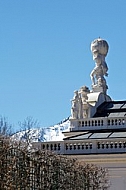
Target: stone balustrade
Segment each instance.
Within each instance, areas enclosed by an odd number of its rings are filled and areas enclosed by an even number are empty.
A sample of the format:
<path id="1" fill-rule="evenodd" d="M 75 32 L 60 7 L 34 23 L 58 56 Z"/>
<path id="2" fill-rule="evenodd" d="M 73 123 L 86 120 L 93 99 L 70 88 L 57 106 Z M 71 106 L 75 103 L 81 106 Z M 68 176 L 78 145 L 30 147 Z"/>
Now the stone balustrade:
<path id="1" fill-rule="evenodd" d="M 110 118 L 106 117 L 108 118 L 98 118 L 82 119 L 77 121 L 75 120 L 71 120 L 71 124 L 71 129 L 72 131 L 85 130 L 93 130 L 104 129 L 108 129 L 125 128 L 126 126 L 126 119 L 124 117 L 120 118 L 112 118 L 112 117 Z M 72 127 L 72 126 L 76 126 L 74 127 Z"/>
<path id="2" fill-rule="evenodd" d="M 54 142 L 33 142 L 32 144 L 33 148 L 39 149 L 42 150 L 47 150 L 59 153 L 62 151 L 63 143 L 62 142 L 64 141 L 59 142 L 58 140 L 58 142 L 56 141 Z"/>
<path id="3" fill-rule="evenodd" d="M 126 151 L 126 139 L 114 140 L 115 139 L 108 141 L 98 141 L 97 144 L 97 152 L 98 154 L 101 153 L 99 154 L 104 153 L 102 154 L 107 153 L 125 153 Z"/>
<path id="4" fill-rule="evenodd" d="M 95 140 L 93 138 L 93 142 L 91 139 L 83 140 L 76 140 L 71 141 L 67 140 L 68 141 L 52 142 L 34 142 L 33 144 L 33 148 L 44 150 L 47 150 L 55 152 L 59 154 L 85 154 L 110 153 L 117 153 L 126 152 L 126 140 L 125 138 L 115 139 L 117 138 L 112 139 L 113 138 L 109 139 L 102 139 L 104 140 L 99 139 Z"/>
<path id="5" fill-rule="evenodd" d="M 88 140 L 87 141 L 79 140 L 80 141 L 75 140 L 77 141 L 72 141 L 68 142 L 70 141 L 64 143 L 64 153 L 67 154 L 89 154 L 93 153 L 93 146 L 92 142 Z"/>

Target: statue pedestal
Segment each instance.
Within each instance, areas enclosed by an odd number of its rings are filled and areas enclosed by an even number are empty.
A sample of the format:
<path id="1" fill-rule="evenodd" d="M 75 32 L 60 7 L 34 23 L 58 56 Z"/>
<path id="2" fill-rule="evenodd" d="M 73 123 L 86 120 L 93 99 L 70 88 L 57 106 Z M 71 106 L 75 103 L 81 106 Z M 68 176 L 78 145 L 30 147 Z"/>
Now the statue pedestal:
<path id="1" fill-rule="evenodd" d="M 93 92 L 100 92 L 105 93 L 105 89 L 102 87 L 97 86 L 93 86 L 92 89 Z"/>

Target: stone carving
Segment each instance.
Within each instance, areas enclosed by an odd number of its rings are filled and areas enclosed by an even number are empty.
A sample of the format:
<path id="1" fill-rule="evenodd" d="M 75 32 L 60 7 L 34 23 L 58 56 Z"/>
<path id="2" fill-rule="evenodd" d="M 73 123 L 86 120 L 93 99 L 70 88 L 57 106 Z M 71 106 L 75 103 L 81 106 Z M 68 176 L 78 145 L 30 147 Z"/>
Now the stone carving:
<path id="1" fill-rule="evenodd" d="M 89 91 L 88 87 L 84 86 L 82 87 L 81 87 L 79 91 L 75 91 L 74 94 L 74 96 L 72 100 L 71 116 L 74 119 L 79 119 L 86 118 L 88 117 L 88 113 L 89 105 L 86 100 L 88 99 L 88 98 L 87 94 L 91 92 Z"/>
<path id="2" fill-rule="evenodd" d="M 88 117 L 88 113 L 89 105 L 87 102 L 88 97 L 87 94 L 91 92 L 89 91 L 88 87 L 84 86 L 82 87 L 81 87 L 80 91 L 82 102 L 82 104 L 81 109 L 82 107 L 81 112 L 81 118 L 87 118 Z"/>
<path id="3" fill-rule="evenodd" d="M 108 88 L 107 86 L 105 77 L 108 76 L 108 72 L 107 74 L 108 68 L 105 59 L 106 56 L 108 52 L 108 47 L 109 49 L 108 43 L 104 40 L 100 38 L 98 38 L 91 43 L 91 50 L 93 55 L 93 59 L 95 62 L 95 66 L 90 75 L 92 82 L 92 91 L 90 92 L 89 88 L 85 86 L 81 87 L 80 90 L 74 92 L 74 96 L 72 100 L 71 117 L 73 119 L 82 119 L 90 117 L 90 112 L 91 106 L 88 102 L 89 93 L 96 92 L 103 92 L 105 95 Z"/>
<path id="4" fill-rule="evenodd" d="M 78 119 L 79 117 L 79 105 L 80 107 L 79 103 L 80 105 L 79 95 L 78 91 L 74 91 L 74 96 L 72 100 L 72 104 L 71 113 L 71 117 L 74 119 Z"/>
<path id="5" fill-rule="evenodd" d="M 95 89 L 99 89 L 100 86 L 105 94 L 106 94 L 107 89 L 108 89 L 105 78 L 104 76 L 108 76 L 108 72 L 107 74 L 108 69 L 107 65 L 105 61 L 105 58 L 107 54 L 109 46 L 108 45 L 106 41 L 100 38 L 99 38 L 95 40 L 91 43 L 91 50 L 93 54 L 93 60 L 94 60 L 96 65 L 94 69 L 92 71 L 90 75 L 92 82 L 92 87 L 95 92 Z"/>

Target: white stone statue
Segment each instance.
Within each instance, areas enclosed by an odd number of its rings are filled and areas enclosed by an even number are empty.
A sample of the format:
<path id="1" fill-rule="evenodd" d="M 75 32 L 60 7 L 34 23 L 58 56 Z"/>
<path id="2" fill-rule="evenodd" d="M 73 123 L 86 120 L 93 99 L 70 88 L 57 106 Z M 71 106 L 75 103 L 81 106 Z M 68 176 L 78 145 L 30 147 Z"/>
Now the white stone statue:
<path id="1" fill-rule="evenodd" d="M 71 112 L 71 116 L 73 119 L 77 119 L 78 118 L 78 114 L 76 102 L 75 100 L 72 100 L 72 105 Z"/>
<path id="2" fill-rule="evenodd" d="M 89 91 L 88 87 L 84 86 L 82 88 L 81 86 L 80 92 L 82 101 L 81 112 L 81 118 L 88 118 L 88 114 L 89 106 L 88 102 L 86 101 L 88 98 L 87 94 L 90 93 L 90 89 Z"/>
<path id="3" fill-rule="evenodd" d="M 88 87 L 84 86 L 82 87 L 81 87 L 79 91 L 74 91 L 74 96 L 71 102 L 72 102 L 71 114 L 71 118 L 74 119 L 80 119 L 87 118 L 88 116 L 89 105 L 87 101 L 88 97 L 87 94 L 91 92 L 90 91 Z"/>
<path id="4" fill-rule="evenodd" d="M 81 116 L 79 116 L 81 103 L 80 104 L 80 100 L 81 102 L 78 91 L 74 91 L 74 96 L 71 102 L 72 102 L 71 115 L 71 116 L 73 119 L 77 119 Z"/>
<path id="5" fill-rule="evenodd" d="M 95 60 L 96 67 L 95 65 L 95 67 L 92 71 L 90 75 L 92 82 L 92 86 L 93 90 L 100 88 L 98 87 L 102 88 L 103 92 L 106 93 L 107 88 L 108 88 L 106 84 L 106 81 L 104 76 L 108 76 L 108 72 L 107 74 L 108 69 L 107 65 L 105 61 L 105 58 L 107 54 L 109 46 L 108 45 L 106 41 L 101 39 L 102 38 L 99 38 L 95 40 L 91 43 L 91 50 L 93 54 L 93 60 Z"/>

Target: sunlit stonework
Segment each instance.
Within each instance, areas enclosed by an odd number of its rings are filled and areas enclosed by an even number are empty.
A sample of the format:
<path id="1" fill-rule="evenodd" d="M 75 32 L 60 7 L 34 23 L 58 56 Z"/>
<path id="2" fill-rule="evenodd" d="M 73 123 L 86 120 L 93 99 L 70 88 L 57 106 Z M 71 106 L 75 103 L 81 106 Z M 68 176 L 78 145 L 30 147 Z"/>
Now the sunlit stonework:
<path id="1" fill-rule="evenodd" d="M 108 43 L 104 40 L 100 38 L 99 38 L 95 40 L 91 43 L 91 50 L 93 55 L 93 59 L 95 62 L 95 66 L 90 75 L 91 76 L 92 84 L 92 88 L 93 92 L 97 92 L 100 91 L 106 93 L 108 87 L 107 86 L 105 77 L 108 76 L 108 72 L 107 74 L 108 68 L 105 60 L 106 54 L 107 56 L 108 48 L 109 48 Z"/>
<path id="2" fill-rule="evenodd" d="M 114 183 L 117 185 L 113 185 L 112 190 L 123 189 L 123 181 L 120 180 L 119 188 L 114 188 L 118 185 L 116 184 L 117 174 L 120 178 L 120 171 L 122 171 L 122 168 L 125 168 L 126 162 L 126 101 L 113 101 L 107 93 L 108 86 L 107 85 L 106 78 L 108 75 L 108 68 L 105 59 L 107 55 L 109 47 L 107 42 L 99 37 L 91 43 L 91 51 L 93 55 L 93 59 L 95 63 L 95 65 L 89 77 L 91 77 L 91 84 L 89 88 L 85 84 L 79 89 L 74 91 L 73 97 L 71 101 L 71 114 L 69 118 L 69 124 L 70 122 L 69 130 L 63 132 L 64 138 L 59 141 L 42 142 L 38 143 L 33 143 L 33 146 L 43 149 L 54 151 L 58 154 L 62 154 L 71 156 L 76 157 L 89 163 L 93 162 L 94 163 L 104 166 L 108 168 L 111 176 L 116 176 Z M 62 123 L 61 126 L 66 125 Z"/>
<path id="3" fill-rule="evenodd" d="M 104 40 L 100 38 L 98 38 L 91 43 L 91 51 L 93 55 L 93 59 L 95 62 L 95 66 L 90 75 L 92 83 L 91 90 L 89 90 L 89 88 L 85 86 L 82 86 L 78 91 L 77 89 L 74 93 L 74 96 L 72 100 L 71 117 L 71 119 L 79 119 L 88 118 L 92 117 L 95 113 L 97 108 L 100 104 L 106 100 L 106 101 L 110 101 L 112 99 L 106 94 L 107 92 L 108 86 L 107 86 L 105 77 L 108 76 L 108 72 L 107 74 L 108 68 L 105 59 L 106 56 L 108 52 L 109 47 L 107 42 Z"/>

